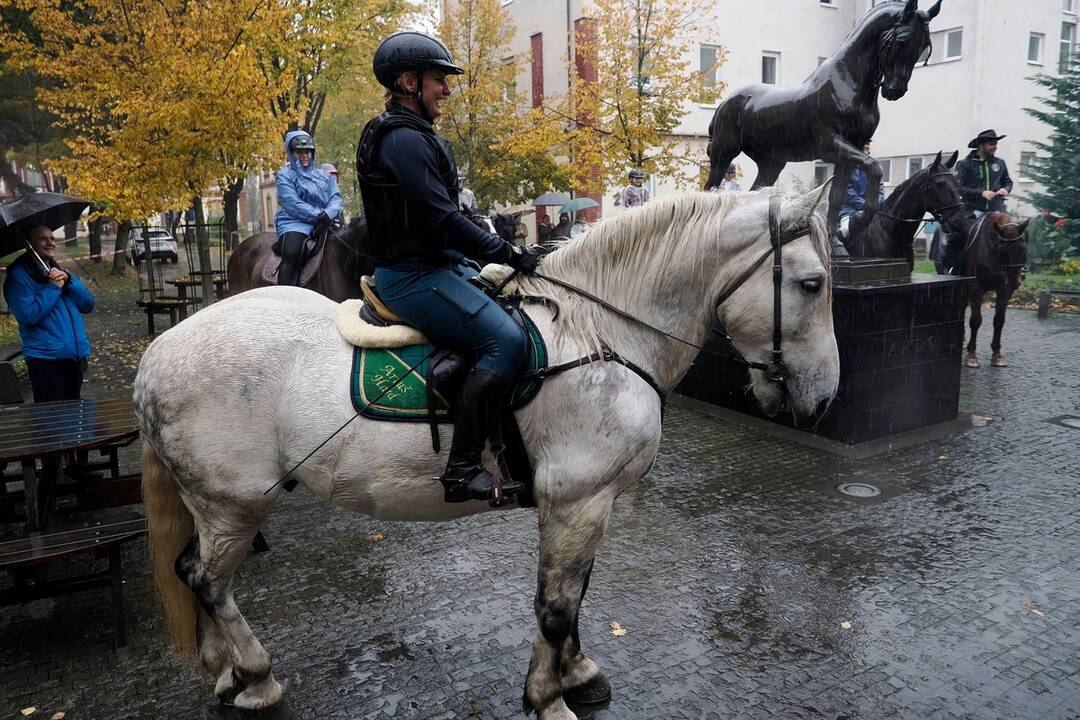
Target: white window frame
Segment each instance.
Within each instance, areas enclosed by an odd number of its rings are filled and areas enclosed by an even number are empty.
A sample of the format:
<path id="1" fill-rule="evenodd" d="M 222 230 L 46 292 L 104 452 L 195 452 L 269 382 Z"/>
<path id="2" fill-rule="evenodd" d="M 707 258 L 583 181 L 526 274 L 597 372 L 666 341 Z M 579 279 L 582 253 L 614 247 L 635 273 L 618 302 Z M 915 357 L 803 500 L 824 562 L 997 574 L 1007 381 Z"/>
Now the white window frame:
<path id="1" fill-rule="evenodd" d="M 1044 65 L 1046 39 L 1045 33 L 1030 32 L 1028 39 L 1027 64 L 1042 66 Z M 1032 41 L 1037 42 L 1036 50 L 1037 50 L 1035 59 L 1032 56 Z"/>
<path id="2" fill-rule="evenodd" d="M 1059 42 L 1059 59 L 1058 66 L 1059 74 L 1063 74 L 1068 71 L 1070 63 L 1075 59 L 1077 40 L 1077 32 L 1078 24 L 1075 22 L 1062 22 L 1062 36 Z M 1064 30 L 1066 26 L 1071 27 L 1071 37 L 1067 42 L 1064 36 Z"/>
<path id="3" fill-rule="evenodd" d="M 822 184 L 835 174 L 835 169 L 831 163 L 827 163 L 819 160 L 815 162 L 814 169 L 814 180 L 815 186 L 819 186 Z M 824 181 L 819 182 L 820 178 L 818 176 L 819 171 L 823 172 Z"/>
<path id="4" fill-rule="evenodd" d="M 1077 4 L 1076 0 L 1062 0 L 1063 12 L 1071 14 L 1077 14 Z"/>
<path id="5" fill-rule="evenodd" d="M 892 186 L 892 167 L 893 163 L 891 158 L 877 158 L 879 165 L 882 166 L 882 182 L 887 186 Z"/>
<path id="6" fill-rule="evenodd" d="M 703 90 L 705 89 L 704 80 L 705 82 L 704 68 L 701 67 L 701 51 L 705 48 L 710 48 L 715 50 L 715 56 L 718 62 L 722 57 L 726 46 L 714 43 L 701 43 L 698 48 L 699 70 Z M 714 70 L 713 81 L 714 81 L 713 88 L 721 83 L 720 72 L 722 65 L 717 65 Z M 702 107 L 717 107 L 718 101 L 711 103 L 700 103 Z"/>
<path id="7" fill-rule="evenodd" d="M 1037 157 L 1037 153 L 1034 151 L 1022 151 L 1020 154 L 1020 161 L 1018 166 L 1019 182 L 1033 182 L 1035 181 L 1024 173 L 1027 168 L 1028 163 L 1025 162 L 1025 157 L 1029 156 L 1033 158 Z"/>
<path id="8" fill-rule="evenodd" d="M 833 8 L 834 9 L 838 9 L 838 4 L 836 0 L 819 0 L 819 5 L 823 7 Z"/>
<path id="9" fill-rule="evenodd" d="M 905 167 L 905 171 L 906 175 L 905 179 L 909 179 L 925 168 L 925 156 L 910 156 L 906 158 Z M 912 172 L 912 162 L 918 160 L 919 165 L 915 172 Z"/>
<path id="10" fill-rule="evenodd" d="M 944 31 L 942 35 L 943 45 L 942 62 L 961 60 L 963 56 L 963 27 L 959 27 Z M 959 54 L 953 55 L 949 55 L 949 36 L 960 33 L 960 50 Z"/>
<path id="11" fill-rule="evenodd" d="M 761 73 L 761 82 L 764 84 L 770 84 L 779 86 L 781 77 L 780 73 L 781 53 L 776 51 L 763 51 L 761 56 L 762 60 Z M 775 76 L 772 83 L 768 83 L 765 81 L 764 62 L 766 58 L 772 58 L 775 62 Z"/>

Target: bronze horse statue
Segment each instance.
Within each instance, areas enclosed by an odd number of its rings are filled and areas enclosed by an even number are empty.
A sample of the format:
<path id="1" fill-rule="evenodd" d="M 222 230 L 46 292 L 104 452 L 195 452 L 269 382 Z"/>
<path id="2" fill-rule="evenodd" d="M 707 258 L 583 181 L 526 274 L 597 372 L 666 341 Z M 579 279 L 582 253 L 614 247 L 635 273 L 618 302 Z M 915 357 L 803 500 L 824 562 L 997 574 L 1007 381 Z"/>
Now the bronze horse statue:
<path id="1" fill-rule="evenodd" d="M 367 236 L 367 226 L 364 217 L 357 217 L 345 226 L 329 234 L 326 239 L 320 266 L 306 287 L 319 293 L 337 302 L 361 297 L 360 280 L 362 275 L 371 274 L 374 268 L 370 259 L 360 251 Z M 275 232 L 264 232 L 251 236 L 243 241 L 228 260 L 228 287 L 232 296 L 250 289 L 272 285 L 263 278 L 263 268 L 272 255 L 271 246 L 278 240 Z"/>
<path id="2" fill-rule="evenodd" d="M 958 178 L 951 170 L 957 161 L 958 153 L 954 154 L 944 163 L 940 151 L 933 163 L 896 187 L 872 217 L 868 218 L 863 214 L 853 215 L 848 236 L 842 240 L 850 255 L 856 257 L 904 258 L 912 267 L 914 262 L 913 240 L 927 212 L 940 224 L 953 233 L 963 234 L 969 226 L 968 214 L 960 198 Z"/>
<path id="3" fill-rule="evenodd" d="M 749 85 L 731 94 L 717 109 L 709 126 L 709 154 L 711 166 L 706 190 L 719 186 L 729 165 L 741 151 L 759 166 L 753 189 L 773 185 L 788 162 L 821 160 L 835 164 L 835 177 L 831 188 L 828 221 L 829 234 L 836 235 L 840 209 L 851 174 L 857 166 L 866 172 L 870 188 L 877 188 L 882 176 L 881 167 L 861 149 L 872 139 L 880 120 L 878 93 L 893 102 L 905 96 L 916 61 L 931 44 L 929 22 L 939 14 L 942 0 L 938 0 L 927 12 L 918 10 L 918 0 L 884 2 L 870 9 L 834 55 L 823 62 L 801 86 L 783 88 L 764 84 Z M 868 217 L 879 207 L 876 193 L 870 192 L 865 202 Z"/>
<path id="4" fill-rule="evenodd" d="M 991 366 L 996 367 L 1007 367 L 1001 348 L 1001 338 L 1007 307 L 1012 295 L 1021 284 L 1028 251 L 1027 227 L 1029 219 L 1018 223 L 1006 212 L 991 212 L 980 217 L 969 230 L 959 237 L 966 238 L 964 254 L 965 274 L 973 275 L 969 289 L 970 333 L 964 365 L 969 368 L 976 368 L 980 366 L 976 353 L 976 337 L 982 322 L 982 303 L 987 292 L 995 291 Z M 939 243 L 940 231 L 935 237 L 935 244 Z M 938 265 L 939 275 L 944 270 Z"/>

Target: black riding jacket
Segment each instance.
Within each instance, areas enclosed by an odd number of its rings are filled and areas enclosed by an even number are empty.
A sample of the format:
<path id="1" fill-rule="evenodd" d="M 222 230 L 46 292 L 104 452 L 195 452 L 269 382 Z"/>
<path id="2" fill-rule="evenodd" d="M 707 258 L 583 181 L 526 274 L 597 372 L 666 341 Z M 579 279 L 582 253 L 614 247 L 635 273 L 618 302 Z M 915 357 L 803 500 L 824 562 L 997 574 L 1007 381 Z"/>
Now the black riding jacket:
<path id="1" fill-rule="evenodd" d="M 996 211 L 1004 211 L 1006 199 L 999 196 L 992 201 L 988 201 L 980 194 L 985 191 L 996 192 L 1004 187 L 1011 195 L 1013 183 L 1004 160 L 996 156 L 985 161 L 978 158 L 974 150 L 969 155 L 956 164 L 955 171 L 958 177 L 961 197 L 968 210 L 985 212 Z"/>
<path id="2" fill-rule="evenodd" d="M 380 266 L 457 263 L 462 256 L 487 261 L 506 262 L 513 247 L 501 238 L 478 227 L 460 211 L 458 204 L 457 166 L 449 143 L 437 135 L 431 124 L 409 109 L 393 103 L 388 110 L 369 122 L 363 130 L 357 150 L 356 166 L 369 233 L 369 241 L 365 251 Z"/>

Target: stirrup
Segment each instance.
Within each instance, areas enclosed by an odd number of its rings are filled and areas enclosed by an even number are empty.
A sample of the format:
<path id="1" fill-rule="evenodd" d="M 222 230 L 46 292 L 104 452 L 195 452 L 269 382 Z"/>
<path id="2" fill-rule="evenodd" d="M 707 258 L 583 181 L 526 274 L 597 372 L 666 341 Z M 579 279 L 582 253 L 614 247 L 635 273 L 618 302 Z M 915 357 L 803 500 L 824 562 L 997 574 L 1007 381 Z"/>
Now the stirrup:
<path id="1" fill-rule="evenodd" d="M 443 484 L 445 503 L 459 503 L 474 500 L 487 500 L 491 507 L 502 507 L 512 502 L 513 496 L 526 490 L 524 484 L 513 480 L 504 480 L 501 473 L 492 474 L 483 467 L 479 467 L 476 472 L 471 472 L 463 477 L 446 478 L 445 474 L 437 479 Z"/>

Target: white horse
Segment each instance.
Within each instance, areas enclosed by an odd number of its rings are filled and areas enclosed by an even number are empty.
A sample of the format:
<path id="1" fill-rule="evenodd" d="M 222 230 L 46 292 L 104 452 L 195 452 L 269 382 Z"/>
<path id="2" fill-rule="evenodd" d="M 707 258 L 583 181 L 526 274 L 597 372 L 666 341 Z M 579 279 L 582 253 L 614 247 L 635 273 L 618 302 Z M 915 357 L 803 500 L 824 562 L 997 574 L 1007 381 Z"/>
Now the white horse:
<path id="1" fill-rule="evenodd" d="M 265 491 L 354 415 L 348 388 L 352 349 L 335 329 L 335 303 L 302 288 L 274 287 L 249 291 L 211 306 L 161 335 L 145 352 L 134 385 L 134 400 L 143 440 L 143 484 L 158 590 L 176 649 L 194 654 L 216 679 L 215 694 L 245 709 L 267 708 L 283 698 L 268 655 L 240 613 L 233 596 L 233 575 L 281 488 Z M 642 377 L 620 362 L 595 362 L 548 379 L 537 397 L 516 414 L 534 471 L 540 546 L 536 613 L 538 625 L 524 691 L 524 705 L 542 720 L 575 720 L 565 701 L 597 701 L 610 694 L 610 684 L 580 648 L 577 630 L 579 608 L 614 499 L 650 469 L 660 444 L 662 397 Z M 570 241 L 542 261 L 543 274 L 581 287 L 663 331 L 701 345 L 719 315 L 740 352 L 750 361 L 768 361 L 772 347 L 774 284 L 768 262 L 756 269 L 718 309 L 719 298 L 770 248 L 769 207 L 773 190 L 752 193 L 696 194 L 661 200 L 597 224 L 586 237 Z M 380 519 L 443 520 L 488 509 L 487 503 L 446 504 L 438 481 L 445 459 L 433 453 L 428 426 L 357 419 L 300 466 L 293 475 L 326 500 Z M 781 291 L 783 352 L 789 372 L 785 391 L 761 371 L 752 371 L 753 393 L 770 414 L 787 404 L 801 420 L 818 417 L 836 392 L 840 365 L 832 325 L 828 244 L 818 207 L 826 188 L 783 202 L 779 214 L 783 236 L 795 239 L 784 247 Z M 551 365 L 593 353 L 600 340 L 652 377 L 661 392 L 671 391 L 691 366 L 697 350 L 625 319 L 548 281 L 530 277 L 521 282 L 526 292 L 553 298 L 560 313 L 538 304 L 529 308 L 548 344 Z M 450 426 L 442 426 L 443 447 L 448 447 Z"/>

